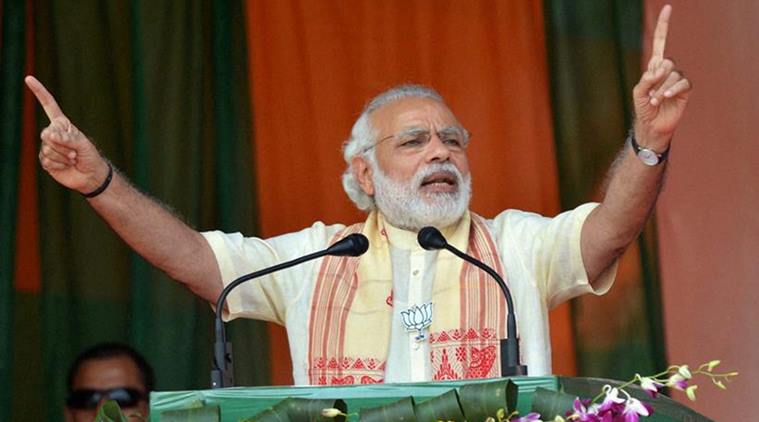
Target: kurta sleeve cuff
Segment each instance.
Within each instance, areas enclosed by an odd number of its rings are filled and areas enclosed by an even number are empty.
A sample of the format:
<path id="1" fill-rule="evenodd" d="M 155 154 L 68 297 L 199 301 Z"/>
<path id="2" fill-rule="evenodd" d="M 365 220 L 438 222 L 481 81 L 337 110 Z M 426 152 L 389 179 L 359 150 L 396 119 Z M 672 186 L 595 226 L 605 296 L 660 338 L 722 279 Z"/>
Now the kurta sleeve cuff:
<path id="1" fill-rule="evenodd" d="M 587 272 L 585 268 L 582 256 L 581 239 L 582 227 L 590 212 L 598 206 L 598 203 L 586 203 L 570 211 L 573 227 L 570 241 L 571 245 L 571 261 L 570 265 L 572 277 L 572 281 L 562 289 L 556 292 L 549 300 L 549 308 L 552 308 L 572 298 L 585 294 L 603 295 L 609 291 L 615 279 L 618 267 L 619 259 L 617 259 L 601 274 L 596 282 L 592 286 L 589 282 Z"/>
<path id="2" fill-rule="evenodd" d="M 223 287 L 227 286 L 238 277 L 242 275 L 236 267 L 233 259 L 235 247 L 233 245 L 237 242 L 242 242 L 243 238 L 240 233 L 226 234 L 220 231 L 210 231 L 201 233 L 210 246 L 215 256 L 218 267 L 220 271 Z M 227 321 L 240 317 L 243 312 L 240 289 L 235 289 L 227 296 L 226 303 L 226 307 L 222 314 L 222 320 Z M 216 302 L 210 304 L 212 308 L 216 313 Z"/>

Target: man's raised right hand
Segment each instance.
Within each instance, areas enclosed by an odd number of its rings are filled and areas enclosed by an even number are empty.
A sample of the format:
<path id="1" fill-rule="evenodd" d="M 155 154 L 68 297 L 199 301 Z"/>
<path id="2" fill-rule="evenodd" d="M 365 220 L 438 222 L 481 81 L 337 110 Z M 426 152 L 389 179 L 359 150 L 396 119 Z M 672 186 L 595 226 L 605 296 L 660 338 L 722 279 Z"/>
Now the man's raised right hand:
<path id="1" fill-rule="evenodd" d="M 88 138 L 74 126 L 64 114 L 51 94 L 34 76 L 27 76 L 24 81 L 42 106 L 51 123 L 42 130 L 40 137 L 42 141 L 40 146 L 39 159 L 42 166 L 56 181 L 68 188 L 84 193 L 88 193 L 97 189 L 104 181 L 108 174 L 108 164 Z"/>

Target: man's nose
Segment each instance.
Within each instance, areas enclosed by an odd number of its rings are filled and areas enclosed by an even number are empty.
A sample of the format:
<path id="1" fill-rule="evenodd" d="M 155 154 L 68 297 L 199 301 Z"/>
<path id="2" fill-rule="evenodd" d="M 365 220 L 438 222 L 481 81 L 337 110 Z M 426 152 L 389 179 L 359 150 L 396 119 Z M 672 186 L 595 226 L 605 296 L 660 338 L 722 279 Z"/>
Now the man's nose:
<path id="1" fill-rule="evenodd" d="M 430 133 L 430 140 L 427 146 L 428 149 L 427 154 L 427 161 L 449 161 L 451 152 L 448 147 L 438 135 L 437 133 Z"/>

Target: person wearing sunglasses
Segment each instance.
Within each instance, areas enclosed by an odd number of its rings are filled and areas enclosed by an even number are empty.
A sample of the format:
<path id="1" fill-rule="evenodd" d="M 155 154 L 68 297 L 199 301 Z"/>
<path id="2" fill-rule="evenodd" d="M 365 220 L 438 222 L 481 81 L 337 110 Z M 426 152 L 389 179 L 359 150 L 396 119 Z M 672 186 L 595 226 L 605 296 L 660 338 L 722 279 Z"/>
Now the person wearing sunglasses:
<path id="1" fill-rule="evenodd" d="M 154 375 L 153 370 L 144 357 L 127 345 L 119 343 L 99 343 L 79 354 L 70 367 L 68 377 L 68 392 L 64 413 L 66 422 L 93 421 L 99 409 L 106 400 L 114 400 L 118 403 L 125 415 L 148 417 L 148 394 L 154 387 Z"/>

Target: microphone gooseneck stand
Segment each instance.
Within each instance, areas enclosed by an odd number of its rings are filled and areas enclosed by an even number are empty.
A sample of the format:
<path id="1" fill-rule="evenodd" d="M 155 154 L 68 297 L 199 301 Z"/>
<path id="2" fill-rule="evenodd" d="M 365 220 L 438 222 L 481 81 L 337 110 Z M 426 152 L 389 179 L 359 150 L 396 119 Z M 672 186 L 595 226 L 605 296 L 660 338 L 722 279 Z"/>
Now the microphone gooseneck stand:
<path id="1" fill-rule="evenodd" d="M 225 325 L 222 319 L 222 315 L 227 296 L 234 288 L 247 281 L 318 258 L 328 255 L 337 256 L 360 256 L 368 250 L 369 244 L 368 239 L 360 233 L 355 233 L 345 237 L 328 248 L 296 259 L 275 265 L 237 278 L 223 289 L 216 304 L 214 356 L 211 374 L 211 388 L 215 389 L 234 386 L 233 361 L 231 344 L 226 341 Z"/>
<path id="2" fill-rule="evenodd" d="M 501 375 L 504 376 L 527 375 L 527 367 L 520 364 L 519 341 L 517 337 L 516 322 L 512 297 L 506 284 L 496 271 L 482 262 L 461 251 L 449 244 L 439 230 L 433 227 L 425 227 L 419 231 L 417 239 L 419 244 L 425 249 L 430 250 L 436 250 L 445 249 L 462 259 L 481 269 L 491 276 L 497 283 L 501 289 L 504 295 L 508 306 L 507 321 L 507 339 L 500 339 Z"/>

